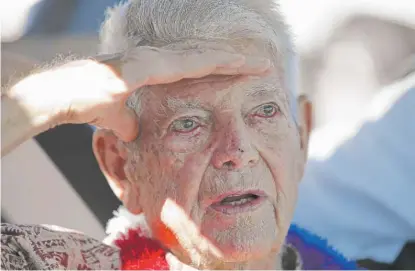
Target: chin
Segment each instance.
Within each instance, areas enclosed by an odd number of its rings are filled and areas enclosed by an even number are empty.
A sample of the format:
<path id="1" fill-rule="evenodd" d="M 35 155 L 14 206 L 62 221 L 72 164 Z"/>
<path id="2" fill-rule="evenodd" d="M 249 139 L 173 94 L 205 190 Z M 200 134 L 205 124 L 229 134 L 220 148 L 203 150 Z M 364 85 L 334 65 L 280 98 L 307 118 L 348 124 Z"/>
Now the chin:
<path id="1" fill-rule="evenodd" d="M 223 254 L 223 261 L 231 263 L 244 262 L 259 260 L 268 256 L 272 253 L 273 249 L 275 240 L 272 240 L 273 242 L 269 239 L 260 238 L 260 239 L 252 241 L 252 243 L 246 243 L 242 244 L 240 243 L 236 243 L 231 240 L 228 244 L 224 244 L 219 248 Z"/>
<path id="2" fill-rule="evenodd" d="M 275 250 L 279 231 L 277 227 L 275 212 L 272 204 L 267 204 L 252 212 L 248 212 L 244 214 L 239 214 L 236 216 L 229 215 L 225 217 L 220 215 L 211 216 L 211 221 L 205 221 L 202 226 L 202 232 L 221 252 L 223 256 L 222 261 L 229 262 L 243 262 L 262 258 L 270 255 L 271 252 Z"/>

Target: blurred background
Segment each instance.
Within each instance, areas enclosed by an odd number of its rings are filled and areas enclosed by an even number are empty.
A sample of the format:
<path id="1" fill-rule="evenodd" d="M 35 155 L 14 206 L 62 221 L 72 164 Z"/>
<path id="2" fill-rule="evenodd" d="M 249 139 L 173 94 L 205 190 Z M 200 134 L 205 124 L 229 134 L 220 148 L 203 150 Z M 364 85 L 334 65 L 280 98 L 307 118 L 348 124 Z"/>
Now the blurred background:
<path id="1" fill-rule="evenodd" d="M 413 71 L 415 64 L 415 0 L 376 0 L 368 1 L 351 0 L 347 1 L 335 0 L 281 0 L 281 9 L 286 16 L 296 38 L 296 44 L 300 57 L 300 92 L 309 95 L 314 104 L 314 126 L 315 130 L 335 124 L 353 122 L 363 114 L 371 102 L 385 87 L 400 81 Z M 96 238 L 103 238 L 106 223 L 120 203 L 112 193 L 100 171 L 91 150 L 92 127 L 81 125 L 66 125 L 46 132 L 27 142 L 1 160 L 1 222 L 53 224 L 82 231 Z M 1 0 L 1 75 L 2 85 L 30 71 L 33 66 L 50 61 L 58 54 L 88 56 L 97 54 L 98 31 L 107 7 L 115 5 L 119 0 L 21 0 L 17 1 Z M 378 269 L 401 269 L 406 266 L 397 266 L 396 261 L 402 253 L 403 244 L 397 251 L 384 258 L 368 253 L 358 253 L 350 249 L 346 256 L 365 261 L 367 267 Z M 409 242 L 415 240 L 415 222 L 411 219 L 409 234 L 405 237 Z M 405 202 L 410 210 L 404 214 L 415 216 L 415 202 Z M 362 244 L 359 251 L 364 251 L 373 244 Z M 413 246 L 408 257 L 415 259 Z M 412 170 L 411 178 L 415 184 L 415 174 Z M 342 247 L 342 241 L 336 241 L 336 246 Z M 411 195 L 415 192 L 413 183 Z M 406 125 L 415 125 L 415 121 Z"/>

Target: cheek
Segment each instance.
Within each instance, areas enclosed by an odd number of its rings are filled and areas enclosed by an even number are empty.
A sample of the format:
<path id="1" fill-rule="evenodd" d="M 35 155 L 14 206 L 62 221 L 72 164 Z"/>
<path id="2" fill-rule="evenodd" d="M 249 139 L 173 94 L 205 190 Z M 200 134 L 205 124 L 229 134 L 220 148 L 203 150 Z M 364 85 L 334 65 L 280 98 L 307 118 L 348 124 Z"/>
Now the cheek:
<path id="1" fill-rule="evenodd" d="M 263 119 L 251 124 L 251 128 L 252 126 L 256 136 L 256 140 L 263 150 L 278 152 L 278 156 L 283 150 L 283 148 L 290 134 L 291 129 L 288 123 L 283 116 L 280 116 L 279 119 Z"/>
<path id="2" fill-rule="evenodd" d="M 254 135 L 257 147 L 261 155 L 268 165 L 274 176 L 274 178 L 277 182 L 277 188 L 283 193 L 288 193 L 288 189 L 290 191 L 297 181 L 298 163 L 301 157 L 300 146 L 300 139 L 295 127 L 293 127 L 286 119 L 282 119 L 272 123 L 262 123 L 254 128 Z"/>
<path id="3" fill-rule="evenodd" d="M 143 195 L 143 205 L 147 205 L 151 201 L 150 207 L 154 209 L 157 205 L 159 210 L 167 199 L 173 200 L 178 205 L 187 213 L 189 214 L 197 201 L 200 184 L 210 160 L 210 148 L 200 150 L 194 149 L 190 152 L 175 152 L 161 143 L 146 144 L 142 142 L 139 153 L 139 158 L 130 164 L 130 171 L 134 176 L 135 181 L 139 184 L 139 188 Z"/>
<path id="4" fill-rule="evenodd" d="M 176 203 L 183 208 L 183 210 L 190 216 L 194 216 L 190 214 L 200 208 L 198 200 L 199 192 L 202 180 L 207 167 L 208 167 L 210 159 L 209 153 L 205 150 L 201 150 L 190 153 L 166 155 L 165 159 L 172 163 L 172 168 L 174 172 L 173 177 L 171 180 L 175 185 L 177 193 L 175 199 Z"/>
<path id="5" fill-rule="evenodd" d="M 189 133 L 172 133 L 164 138 L 164 144 L 169 151 L 180 153 L 191 153 L 197 151 L 201 151 L 204 147 L 209 139 L 210 131 L 207 127 L 200 127 Z"/>
<path id="6" fill-rule="evenodd" d="M 277 199 L 276 209 L 278 228 L 283 232 L 289 228 L 295 208 L 295 204 L 297 200 L 298 183 L 297 179 L 298 173 L 298 164 L 300 156 L 300 141 L 295 129 L 291 127 L 285 121 L 280 123 L 268 126 L 267 128 L 256 130 L 256 140 L 260 154 L 268 166 L 273 176 L 275 183 Z"/>
<path id="7" fill-rule="evenodd" d="M 166 163 L 162 158 L 161 146 L 155 143 L 151 144 L 146 144 L 142 139 L 139 143 L 137 148 L 130 153 L 126 169 L 128 179 L 138 188 L 139 194 L 138 195 L 140 204 L 147 216 L 153 216 L 159 212 L 166 199 L 170 197 L 175 190 L 168 181 L 172 173 L 171 167 L 167 166 Z"/>

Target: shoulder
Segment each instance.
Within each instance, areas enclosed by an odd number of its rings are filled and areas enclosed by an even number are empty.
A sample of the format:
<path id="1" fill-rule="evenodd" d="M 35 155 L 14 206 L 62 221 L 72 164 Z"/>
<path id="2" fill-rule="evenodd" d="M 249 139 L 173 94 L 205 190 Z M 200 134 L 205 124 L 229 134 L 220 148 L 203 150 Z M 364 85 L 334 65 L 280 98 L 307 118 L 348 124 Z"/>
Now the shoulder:
<path id="1" fill-rule="evenodd" d="M 23 225 L 1 224 L 1 269 L 15 270 L 20 269 L 87 269 L 99 269 L 103 270 L 118 269 L 119 263 L 119 253 L 116 248 L 106 245 L 95 239 L 78 232 L 55 226 L 41 225 Z"/>

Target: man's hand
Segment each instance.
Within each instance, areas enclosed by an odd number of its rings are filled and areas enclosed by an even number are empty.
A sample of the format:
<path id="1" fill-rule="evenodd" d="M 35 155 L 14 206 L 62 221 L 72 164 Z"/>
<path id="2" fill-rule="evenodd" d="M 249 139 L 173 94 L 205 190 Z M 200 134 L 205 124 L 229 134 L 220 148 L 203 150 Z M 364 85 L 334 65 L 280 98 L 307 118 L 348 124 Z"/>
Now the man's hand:
<path id="1" fill-rule="evenodd" d="M 122 57 L 114 55 L 114 59 L 101 63 L 95 60 L 83 60 L 70 62 L 57 68 L 28 77 L 15 86 L 9 96 L 14 98 L 37 114 L 40 119 L 50 121 L 44 124 L 49 127 L 67 123 L 87 123 L 111 130 L 124 141 L 134 140 L 138 134 L 138 124 L 135 113 L 125 108 L 125 103 L 130 94 L 138 88 L 147 85 L 166 84 L 189 78 L 200 78 L 211 74 L 222 75 L 260 75 L 269 69 L 270 64 L 269 60 L 243 56 L 226 50 L 210 49 L 197 49 L 181 51 L 171 51 L 148 47 L 138 47 Z"/>

